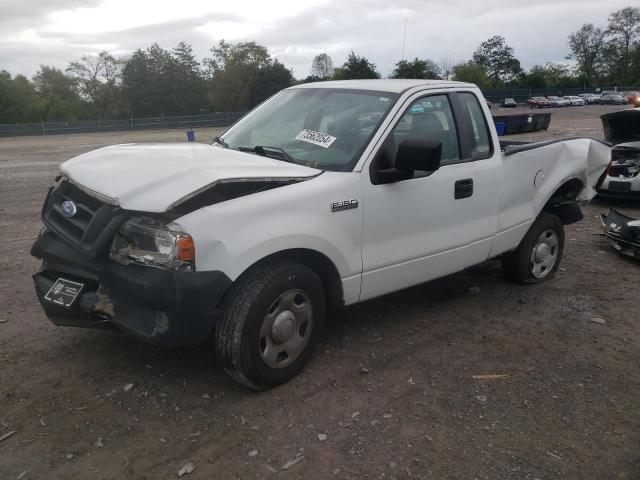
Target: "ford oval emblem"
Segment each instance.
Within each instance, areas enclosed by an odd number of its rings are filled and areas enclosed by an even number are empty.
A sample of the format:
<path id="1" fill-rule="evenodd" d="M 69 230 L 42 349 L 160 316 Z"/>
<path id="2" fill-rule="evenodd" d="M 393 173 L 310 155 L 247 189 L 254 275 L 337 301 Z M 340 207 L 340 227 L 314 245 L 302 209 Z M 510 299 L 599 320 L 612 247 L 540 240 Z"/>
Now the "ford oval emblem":
<path id="1" fill-rule="evenodd" d="M 61 206 L 62 212 L 65 216 L 70 218 L 74 216 L 77 212 L 77 207 L 75 203 L 71 201 L 67 200 L 67 201 L 62 202 Z"/>

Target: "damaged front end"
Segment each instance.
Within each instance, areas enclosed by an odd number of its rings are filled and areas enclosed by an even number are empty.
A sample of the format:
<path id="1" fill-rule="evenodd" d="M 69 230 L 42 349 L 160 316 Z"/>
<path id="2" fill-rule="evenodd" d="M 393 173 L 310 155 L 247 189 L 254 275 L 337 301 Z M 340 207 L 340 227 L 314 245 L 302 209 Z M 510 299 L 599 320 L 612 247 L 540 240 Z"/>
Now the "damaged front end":
<path id="1" fill-rule="evenodd" d="M 151 342 L 169 345 L 193 345 L 206 340 L 214 324 L 213 313 L 220 299 L 232 282 L 224 273 L 217 271 L 196 272 L 194 263 L 195 253 L 192 239 L 174 223 L 133 214 L 104 199 L 96 198 L 64 178 L 48 195 L 42 214 L 45 228 L 32 247 L 31 254 L 42 260 L 41 268 L 33 277 L 39 301 L 50 320 L 56 325 L 114 330 Z"/>
<path id="2" fill-rule="evenodd" d="M 605 236 L 610 239 L 612 245 L 620 254 L 640 260 L 640 221 L 627 216 L 611 208 L 607 214 L 601 214 L 601 219 L 604 229 Z"/>

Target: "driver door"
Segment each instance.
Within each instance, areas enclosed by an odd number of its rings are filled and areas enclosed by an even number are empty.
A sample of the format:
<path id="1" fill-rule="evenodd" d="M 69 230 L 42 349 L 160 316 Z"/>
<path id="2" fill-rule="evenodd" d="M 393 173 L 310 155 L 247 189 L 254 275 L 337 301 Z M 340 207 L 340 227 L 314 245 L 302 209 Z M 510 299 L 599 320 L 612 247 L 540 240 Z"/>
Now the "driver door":
<path id="1" fill-rule="evenodd" d="M 472 235 L 469 231 L 474 219 L 481 213 L 473 191 L 475 168 L 474 162 L 461 161 L 460 144 L 452 107 L 452 100 L 447 93 L 427 96 L 417 94 L 391 130 L 370 165 L 369 175 L 363 175 L 363 268 L 361 296 L 363 300 L 408 287 L 461 270 L 473 263 L 477 255 L 469 249 Z M 432 173 L 416 171 L 413 178 L 387 184 L 376 183 L 376 169 L 391 168 L 394 164 L 398 145 L 404 138 L 437 138 L 443 145 L 440 169 Z"/>

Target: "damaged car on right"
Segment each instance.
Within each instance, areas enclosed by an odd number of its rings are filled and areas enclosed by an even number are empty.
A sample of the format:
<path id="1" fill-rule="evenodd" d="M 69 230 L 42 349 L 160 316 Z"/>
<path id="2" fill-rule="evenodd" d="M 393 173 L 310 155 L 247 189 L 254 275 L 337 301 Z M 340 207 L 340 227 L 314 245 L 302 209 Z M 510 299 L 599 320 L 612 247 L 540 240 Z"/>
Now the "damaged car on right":
<path id="1" fill-rule="evenodd" d="M 604 173 L 597 189 L 598 193 L 603 196 L 610 197 L 640 199 L 640 109 L 629 109 L 605 114 L 601 116 L 606 141 L 612 144 L 611 161 Z"/>

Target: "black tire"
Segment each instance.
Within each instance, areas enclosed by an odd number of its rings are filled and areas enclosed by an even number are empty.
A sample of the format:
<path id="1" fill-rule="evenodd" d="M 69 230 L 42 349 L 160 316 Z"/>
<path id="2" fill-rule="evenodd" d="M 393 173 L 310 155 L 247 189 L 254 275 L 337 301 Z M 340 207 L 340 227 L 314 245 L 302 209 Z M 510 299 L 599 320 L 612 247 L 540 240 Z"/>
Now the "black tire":
<path id="1" fill-rule="evenodd" d="M 267 261 L 252 268 L 238 279 L 229 293 L 222 316 L 216 324 L 215 333 L 216 350 L 218 362 L 226 373 L 237 382 L 253 390 L 261 390 L 273 387 L 286 382 L 300 372 L 312 355 L 322 332 L 326 315 L 326 299 L 323 285 L 316 273 L 302 264 L 285 261 Z M 269 315 L 275 315 L 271 310 L 286 295 L 291 295 L 291 292 L 302 292 L 304 300 L 300 305 L 305 305 L 310 318 L 303 333 L 294 329 L 291 338 L 298 334 L 307 340 L 290 363 L 282 362 L 284 366 L 273 368 L 268 365 L 263 357 L 267 348 L 262 330 Z M 272 328 L 267 328 L 269 335 L 269 348 L 285 348 L 280 345 L 275 345 L 271 337 Z M 295 318 L 292 325 L 297 325 Z"/>
<path id="2" fill-rule="evenodd" d="M 558 217 L 543 211 L 534 222 L 516 250 L 504 254 L 502 258 L 502 267 L 505 277 L 516 283 L 523 284 L 539 283 L 553 278 L 559 266 L 562 256 L 564 245 L 564 231 L 562 223 Z M 546 262 L 537 263 L 538 257 L 533 257 L 535 247 L 543 250 L 548 249 L 550 257 L 546 257 Z M 540 243 L 541 235 L 553 232 L 549 239 L 553 240 L 554 234 L 557 241 L 555 250 L 549 246 L 554 244 L 546 238 Z M 545 242 L 546 248 L 540 245 Z M 552 265 L 549 263 L 553 260 Z"/>

